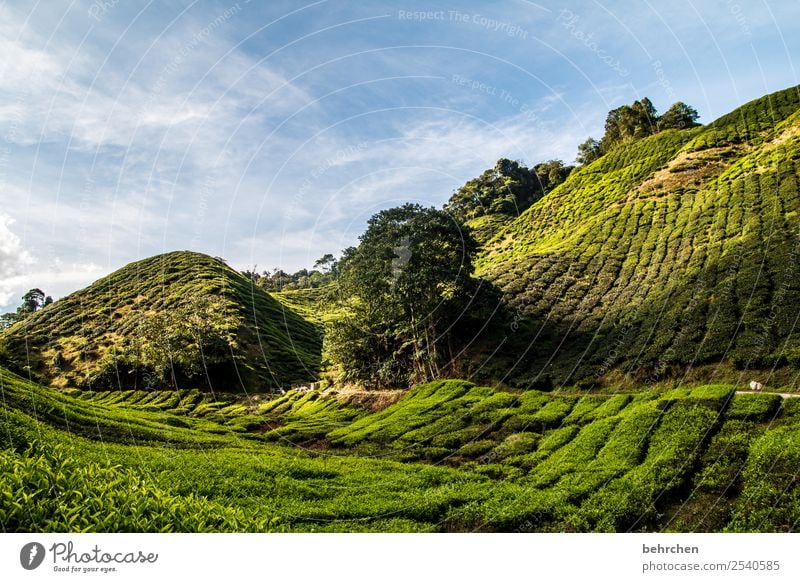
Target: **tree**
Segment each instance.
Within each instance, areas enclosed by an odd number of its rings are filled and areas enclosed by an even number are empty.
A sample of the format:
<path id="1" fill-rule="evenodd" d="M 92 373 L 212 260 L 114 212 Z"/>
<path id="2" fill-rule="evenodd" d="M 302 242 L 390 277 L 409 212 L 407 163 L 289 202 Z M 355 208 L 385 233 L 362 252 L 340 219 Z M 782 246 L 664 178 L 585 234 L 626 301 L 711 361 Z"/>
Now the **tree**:
<path id="1" fill-rule="evenodd" d="M 576 160 L 579 164 L 586 165 L 601 157 L 602 153 L 601 145 L 599 141 L 591 137 L 590 137 L 578 146 L 578 155 L 576 156 Z"/>
<path id="2" fill-rule="evenodd" d="M 676 102 L 662 115 L 658 121 L 658 130 L 675 129 L 683 129 L 697 126 L 698 112 L 692 107 L 682 102 Z"/>
<path id="3" fill-rule="evenodd" d="M 657 132 L 657 125 L 658 117 L 657 112 L 651 101 L 646 97 L 641 100 L 635 102 L 631 105 L 624 105 L 610 111 L 607 116 L 605 124 L 605 133 L 601 141 L 601 148 L 603 152 L 607 152 L 618 144 L 648 136 Z"/>
<path id="4" fill-rule="evenodd" d="M 329 253 L 324 255 L 314 263 L 314 268 L 319 270 L 325 274 L 332 273 L 336 273 L 337 262 L 332 254 Z"/>
<path id="5" fill-rule="evenodd" d="M 552 159 L 535 165 L 533 169 L 540 184 L 543 194 L 547 193 L 565 181 L 574 168 L 574 166 L 566 166 L 563 161 L 556 159 Z"/>
<path id="6" fill-rule="evenodd" d="M 22 320 L 29 315 L 38 311 L 49 304 L 53 303 L 52 297 L 46 295 L 40 288 L 32 288 L 22 296 L 22 302 L 15 313 L 8 313 L 0 315 L 0 330 L 5 329 L 17 322 Z"/>
<path id="7" fill-rule="evenodd" d="M 631 137 L 638 139 L 644 137 L 655 134 L 657 130 L 658 113 L 649 98 L 645 97 L 642 100 L 634 102 L 631 107 L 631 112 L 633 116 L 633 128 Z"/>
<path id="8" fill-rule="evenodd" d="M 0 330 L 4 330 L 20 320 L 20 316 L 16 313 L 11 312 L 0 315 Z"/>
<path id="9" fill-rule="evenodd" d="M 358 246 L 345 251 L 340 262 L 339 287 L 342 305 L 348 315 L 335 323 L 326 338 L 328 352 L 341 369 L 345 380 L 384 386 L 403 386 L 439 376 L 452 368 L 459 341 L 458 335 L 463 316 L 476 289 L 476 282 L 471 276 L 476 246 L 470 235 L 444 211 L 412 204 L 382 211 L 371 218 Z"/>
<path id="10" fill-rule="evenodd" d="M 682 102 L 675 103 L 660 118 L 650 99 L 646 97 L 629 105 L 624 105 L 610 111 L 606 118 L 604 135 L 600 142 L 600 150 L 603 154 L 618 145 L 633 140 L 649 136 L 666 129 L 681 129 L 697 126 L 698 115 L 696 110 Z M 583 159 L 583 143 L 579 148 L 578 162 Z M 587 140 L 585 144 L 587 151 L 592 152 L 593 145 Z"/>
<path id="11" fill-rule="evenodd" d="M 38 311 L 46 305 L 52 304 L 52 298 L 48 296 L 47 297 L 41 289 L 35 288 L 30 290 L 22 296 L 22 303 L 17 311 L 21 314 L 28 314 Z"/>
<path id="12" fill-rule="evenodd" d="M 478 177 L 467 182 L 454 193 L 445 206 L 445 210 L 462 224 L 484 215 L 495 214 L 518 216 L 550 190 L 562 182 L 573 168 L 565 165 L 559 160 L 550 160 L 537 165 L 531 169 L 517 161 L 501 158 L 494 167 L 485 171 Z"/>
<path id="13" fill-rule="evenodd" d="M 105 366 L 101 365 L 97 375 L 99 379 L 115 378 L 120 363 L 141 375 L 146 387 L 176 386 L 179 379 L 197 380 L 205 374 L 209 367 L 222 364 L 233 366 L 231 358 L 231 345 L 235 344 L 235 336 L 228 317 L 229 307 L 222 299 L 208 297 L 194 298 L 186 305 L 140 315 L 132 342 L 116 356 L 109 358 Z"/>

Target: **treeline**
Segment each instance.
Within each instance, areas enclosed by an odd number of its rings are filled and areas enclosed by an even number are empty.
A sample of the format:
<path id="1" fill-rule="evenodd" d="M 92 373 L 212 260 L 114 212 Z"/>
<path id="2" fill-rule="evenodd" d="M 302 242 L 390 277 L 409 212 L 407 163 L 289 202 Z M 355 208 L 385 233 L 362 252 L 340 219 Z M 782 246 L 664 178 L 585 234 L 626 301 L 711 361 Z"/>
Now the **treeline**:
<path id="1" fill-rule="evenodd" d="M 322 287 L 334 281 L 338 272 L 338 262 L 332 254 L 326 254 L 315 262 L 313 269 L 302 269 L 290 274 L 279 268 L 275 268 L 271 271 L 266 270 L 260 273 L 254 270 L 246 270 L 241 272 L 257 286 L 268 292 L 277 292 Z"/>
<path id="2" fill-rule="evenodd" d="M 11 312 L 0 315 L 0 330 L 7 328 L 15 323 L 24 319 L 29 315 L 38 311 L 53 302 L 52 296 L 46 295 L 40 288 L 35 288 L 30 290 L 22 296 L 22 302 L 15 312 Z"/>
<path id="3" fill-rule="evenodd" d="M 620 144 L 652 135 L 661 131 L 669 129 L 683 129 L 697 126 L 698 113 L 694 108 L 682 102 L 676 102 L 662 115 L 658 114 L 656 109 L 648 97 L 629 105 L 624 105 L 610 111 L 607 115 L 603 136 L 599 141 L 591 137 L 578 146 L 578 154 L 575 159 L 581 164 L 588 164 Z"/>
<path id="4" fill-rule="evenodd" d="M 503 158 L 498 161 L 493 168 L 487 170 L 478 177 L 467 182 L 456 191 L 443 208 L 462 224 L 483 216 L 497 214 L 511 216 L 518 216 L 538 200 L 565 180 L 573 169 L 560 160 L 549 160 L 529 168 L 520 162 Z"/>

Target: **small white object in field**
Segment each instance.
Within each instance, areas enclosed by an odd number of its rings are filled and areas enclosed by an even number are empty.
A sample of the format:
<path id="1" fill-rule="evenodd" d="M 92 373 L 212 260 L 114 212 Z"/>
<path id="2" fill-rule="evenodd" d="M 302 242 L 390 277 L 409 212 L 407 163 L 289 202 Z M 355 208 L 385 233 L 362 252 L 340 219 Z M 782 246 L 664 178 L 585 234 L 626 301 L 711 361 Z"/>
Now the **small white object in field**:
<path id="1" fill-rule="evenodd" d="M 752 390 L 759 391 L 763 389 L 763 384 L 762 384 L 754 380 L 750 382 L 750 389 Z"/>

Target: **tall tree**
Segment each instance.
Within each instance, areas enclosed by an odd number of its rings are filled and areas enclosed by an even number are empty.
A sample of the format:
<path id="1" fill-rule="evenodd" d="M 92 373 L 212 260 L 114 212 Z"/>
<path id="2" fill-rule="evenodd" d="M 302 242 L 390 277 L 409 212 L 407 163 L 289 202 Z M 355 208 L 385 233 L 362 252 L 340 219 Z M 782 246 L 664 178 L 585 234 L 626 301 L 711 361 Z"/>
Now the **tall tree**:
<path id="1" fill-rule="evenodd" d="M 641 100 L 632 103 L 631 110 L 633 117 L 633 127 L 631 137 L 636 139 L 655 134 L 657 130 L 658 113 L 649 98 L 645 97 Z"/>
<path id="2" fill-rule="evenodd" d="M 683 129 L 697 126 L 698 112 L 692 107 L 682 102 L 676 102 L 661 116 L 658 122 L 658 126 L 659 130 L 672 129 Z"/>
<path id="3" fill-rule="evenodd" d="M 556 159 L 552 159 L 538 164 L 533 168 L 539 182 L 540 187 L 544 195 L 565 181 L 575 166 L 566 166 L 563 161 Z"/>
<path id="4" fill-rule="evenodd" d="M 471 276 L 476 245 L 468 233 L 444 211 L 408 204 L 400 207 L 382 211 L 371 218 L 358 246 L 346 250 L 340 262 L 339 286 L 347 316 L 335 324 L 326 338 L 330 355 L 341 368 L 344 379 L 376 385 L 406 386 L 414 382 L 440 376 L 452 367 L 462 317 L 478 285 Z"/>
<path id="5" fill-rule="evenodd" d="M 601 142 L 591 137 L 590 137 L 578 146 L 578 153 L 576 157 L 576 160 L 579 164 L 586 165 L 599 158 L 602 154 Z"/>
<path id="6" fill-rule="evenodd" d="M 335 273 L 337 265 L 337 262 L 333 254 L 327 253 L 317 260 L 314 265 L 314 269 L 319 269 L 322 273 L 326 274 L 331 273 Z"/>
<path id="7" fill-rule="evenodd" d="M 22 303 L 17 311 L 21 314 L 25 314 L 34 313 L 52 302 L 52 297 L 46 296 L 42 289 L 34 288 L 31 289 L 22 296 Z"/>

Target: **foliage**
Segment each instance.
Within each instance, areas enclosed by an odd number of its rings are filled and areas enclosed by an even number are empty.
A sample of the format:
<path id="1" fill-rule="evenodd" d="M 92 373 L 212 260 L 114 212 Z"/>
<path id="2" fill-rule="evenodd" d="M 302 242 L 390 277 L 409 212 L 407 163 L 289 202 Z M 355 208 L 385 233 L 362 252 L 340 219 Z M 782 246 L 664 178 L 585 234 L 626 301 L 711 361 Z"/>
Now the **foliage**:
<path id="1" fill-rule="evenodd" d="M 377 413 L 348 407 L 332 393 L 292 391 L 280 397 L 227 395 L 222 400 L 200 390 L 82 392 L 78 390 L 54 391 L 0 370 L 0 526 L 6 531 L 607 531 L 662 529 L 680 523 L 682 528 L 708 530 L 704 516 L 718 514 L 713 530 L 752 531 L 788 531 L 798 520 L 793 438 L 797 437 L 797 417 L 786 416 L 778 428 L 727 417 L 739 396 L 728 406 L 723 387 L 697 387 L 673 392 L 585 396 L 501 392 L 462 381 L 438 381 L 414 388 L 396 403 Z M 540 432 L 508 430 L 506 420 L 559 409 L 563 425 Z"/>
<path id="2" fill-rule="evenodd" d="M 578 153 L 576 157 L 577 164 L 585 165 L 589 164 L 603 155 L 602 148 L 600 141 L 590 137 L 578 145 Z"/>
<path id="3" fill-rule="evenodd" d="M 667 129 L 686 129 L 697 125 L 698 113 L 694 108 L 682 102 L 676 102 L 657 119 L 657 126 L 659 131 Z"/>
<path id="4" fill-rule="evenodd" d="M 649 136 L 664 130 L 693 128 L 697 126 L 698 113 L 694 108 L 682 102 L 675 103 L 660 117 L 650 99 L 645 97 L 629 105 L 624 105 L 610 111 L 607 116 L 605 123 L 605 133 L 601 140 L 597 141 L 591 137 L 578 146 L 578 153 L 576 160 L 581 164 L 589 164 L 617 146 L 638 139 Z"/>
<path id="5" fill-rule="evenodd" d="M 326 337 L 327 351 L 343 372 L 343 379 L 381 386 L 403 386 L 455 372 L 463 335 L 483 323 L 481 309 L 481 284 L 472 277 L 472 261 L 476 248 L 469 234 L 445 213 L 435 209 L 409 204 L 383 211 L 371 218 L 358 246 L 345 251 L 341 261 L 338 288 L 347 315 L 333 323 Z"/>
<path id="6" fill-rule="evenodd" d="M 780 395 L 774 394 L 741 394 L 734 397 L 726 414 L 728 418 L 744 420 L 756 422 L 762 422 L 772 420 L 780 407 L 782 399 Z"/>
<path id="7" fill-rule="evenodd" d="M 572 168 L 566 166 L 559 160 L 551 160 L 537 165 L 530 169 L 519 162 L 503 158 L 499 160 L 494 167 L 486 171 L 478 177 L 467 182 L 452 195 L 444 209 L 460 223 L 466 223 L 480 217 L 490 215 L 517 216 L 552 189 L 564 181 Z"/>
<path id="8" fill-rule="evenodd" d="M 165 491 L 131 470 L 112 465 L 77 461 L 66 446 L 32 446 L 21 455 L 0 450 L 0 528 L 5 532 L 206 532 L 239 531 L 250 527 L 264 532 L 277 524 L 278 519 L 264 519 L 256 524 L 246 519 L 243 510 L 223 506 L 192 494 L 181 496 Z"/>
<path id="9" fill-rule="evenodd" d="M 41 289 L 35 288 L 25 293 L 22 298 L 22 302 L 15 312 L 11 312 L 0 315 L 0 331 L 22 320 L 29 315 L 36 312 L 49 305 L 53 302 L 52 296 L 47 296 Z"/>
<path id="10" fill-rule="evenodd" d="M 316 261 L 313 269 L 301 269 L 291 274 L 285 272 L 279 268 L 275 268 L 271 271 L 264 271 L 260 273 L 256 271 L 245 270 L 241 273 L 249 279 L 258 287 L 270 293 L 321 288 L 334 282 L 338 273 L 338 262 L 332 254 L 326 254 Z"/>
<path id="11" fill-rule="evenodd" d="M 641 100 L 637 100 L 631 105 L 624 105 L 609 112 L 605 122 L 605 133 L 600 142 L 602 151 L 606 152 L 615 146 L 624 142 L 652 135 L 657 131 L 658 116 L 655 108 L 650 100 L 646 97 Z"/>
<path id="12" fill-rule="evenodd" d="M 728 527 L 729 531 L 768 532 L 796 531 L 800 520 L 800 488 L 798 484 L 797 468 L 800 463 L 800 451 L 796 445 L 800 436 L 797 425 L 769 431 L 755 441 L 750 448 L 743 474 L 743 489 L 734 509 L 732 519 Z"/>

